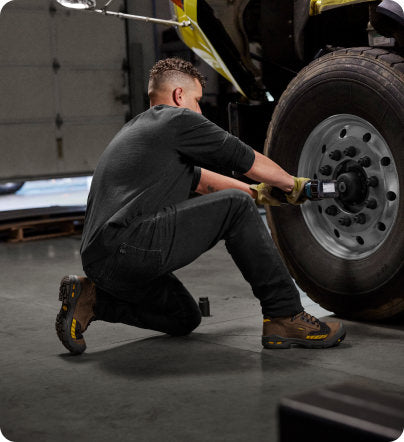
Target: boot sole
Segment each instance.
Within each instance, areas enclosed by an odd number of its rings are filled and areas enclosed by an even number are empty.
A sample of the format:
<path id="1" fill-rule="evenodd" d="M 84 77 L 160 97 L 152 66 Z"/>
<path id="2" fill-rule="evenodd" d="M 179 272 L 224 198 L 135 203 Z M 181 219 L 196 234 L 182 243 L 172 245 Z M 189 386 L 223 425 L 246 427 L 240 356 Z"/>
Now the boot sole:
<path id="1" fill-rule="evenodd" d="M 310 340 L 294 338 L 287 338 L 276 335 L 262 336 L 262 344 L 264 348 L 271 349 L 281 349 L 289 348 L 293 345 L 314 349 L 317 348 L 327 348 L 339 345 L 344 339 L 346 335 L 346 330 L 343 324 L 341 324 L 340 328 L 334 336 L 330 340 L 325 339 L 316 341 L 314 340 Z"/>
<path id="2" fill-rule="evenodd" d="M 78 343 L 72 336 L 72 330 L 73 314 L 78 300 L 80 296 L 81 289 L 81 285 L 78 278 L 72 274 L 63 278 L 60 284 L 59 295 L 59 299 L 62 303 L 61 309 L 56 318 L 55 326 L 58 337 L 64 346 L 73 354 L 80 354 L 84 352 L 86 348 L 86 345 L 83 338 L 83 343 Z"/>

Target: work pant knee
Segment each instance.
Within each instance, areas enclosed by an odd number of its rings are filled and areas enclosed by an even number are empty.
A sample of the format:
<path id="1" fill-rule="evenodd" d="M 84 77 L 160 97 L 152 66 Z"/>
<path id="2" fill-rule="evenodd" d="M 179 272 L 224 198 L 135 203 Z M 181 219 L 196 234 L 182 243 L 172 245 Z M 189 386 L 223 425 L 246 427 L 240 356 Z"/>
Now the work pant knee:
<path id="1" fill-rule="evenodd" d="M 185 318 L 181 318 L 178 323 L 174 330 L 169 334 L 173 336 L 184 336 L 188 335 L 200 325 L 201 321 L 201 314 L 199 311 L 195 311 Z"/>
<path id="2" fill-rule="evenodd" d="M 247 205 L 255 205 L 253 198 L 247 193 L 245 191 L 238 189 L 227 189 L 222 192 L 226 193 L 226 197 L 231 199 L 239 203 L 244 206 Z"/>

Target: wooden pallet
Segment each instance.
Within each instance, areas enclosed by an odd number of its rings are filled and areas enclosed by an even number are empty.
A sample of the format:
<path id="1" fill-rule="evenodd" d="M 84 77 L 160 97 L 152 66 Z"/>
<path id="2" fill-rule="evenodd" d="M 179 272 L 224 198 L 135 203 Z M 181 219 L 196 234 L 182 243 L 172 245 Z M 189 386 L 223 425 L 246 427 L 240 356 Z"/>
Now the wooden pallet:
<path id="1" fill-rule="evenodd" d="M 9 242 L 25 242 L 40 239 L 44 239 L 70 235 L 74 234 L 81 233 L 84 220 L 84 215 L 77 215 L 63 216 L 56 217 L 44 216 L 38 218 L 22 220 L 17 220 L 5 223 L 0 223 L 0 239 Z"/>

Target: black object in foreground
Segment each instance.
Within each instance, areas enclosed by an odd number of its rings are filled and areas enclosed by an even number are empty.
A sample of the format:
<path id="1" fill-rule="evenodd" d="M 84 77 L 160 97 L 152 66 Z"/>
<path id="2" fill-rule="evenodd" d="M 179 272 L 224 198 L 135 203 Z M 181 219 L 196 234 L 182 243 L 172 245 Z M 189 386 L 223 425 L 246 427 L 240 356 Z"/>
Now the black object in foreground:
<path id="1" fill-rule="evenodd" d="M 279 420 L 280 442 L 292 442 L 300 440 L 306 433 L 314 441 L 340 442 L 344 441 L 367 442 L 384 442 L 396 440 L 403 433 L 404 419 L 404 401 L 401 397 L 389 395 L 365 386 L 347 383 L 336 385 L 328 386 L 282 399 L 279 408 Z"/>

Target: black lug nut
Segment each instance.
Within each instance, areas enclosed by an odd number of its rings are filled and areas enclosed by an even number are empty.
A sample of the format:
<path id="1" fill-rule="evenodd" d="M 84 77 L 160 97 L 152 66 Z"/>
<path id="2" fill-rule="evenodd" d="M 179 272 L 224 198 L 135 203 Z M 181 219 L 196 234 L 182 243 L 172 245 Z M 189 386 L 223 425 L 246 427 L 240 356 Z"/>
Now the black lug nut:
<path id="1" fill-rule="evenodd" d="M 370 200 L 366 200 L 365 203 L 366 207 L 370 209 L 376 209 L 377 207 L 377 201 L 374 199 L 368 199 Z"/>
<path id="2" fill-rule="evenodd" d="M 366 157 L 363 157 L 358 160 L 358 164 L 362 167 L 366 168 L 370 166 L 371 164 L 371 160 L 368 156 L 364 156 Z"/>
<path id="3" fill-rule="evenodd" d="M 365 224 L 366 222 L 366 215 L 362 213 L 360 213 L 354 216 L 354 222 L 358 223 L 359 224 Z"/>
<path id="4" fill-rule="evenodd" d="M 349 147 L 344 150 L 344 155 L 349 157 L 353 157 L 355 156 L 357 152 L 355 147 L 353 146 L 351 146 Z"/>
<path id="5" fill-rule="evenodd" d="M 345 226 L 350 226 L 351 224 L 351 219 L 349 217 L 345 216 L 345 217 L 340 218 L 338 221 L 340 225 Z"/>
<path id="6" fill-rule="evenodd" d="M 368 178 L 366 182 L 369 187 L 376 187 L 378 184 L 378 178 L 376 176 L 372 176 Z"/>
<path id="7" fill-rule="evenodd" d="M 331 166 L 327 165 L 321 166 L 319 170 L 321 174 L 327 176 L 331 175 L 332 171 L 332 170 Z"/>
<path id="8" fill-rule="evenodd" d="M 333 216 L 337 215 L 338 211 L 338 208 L 334 205 L 332 205 L 328 207 L 325 210 L 326 214 L 331 215 L 329 216 Z"/>
<path id="9" fill-rule="evenodd" d="M 329 156 L 331 160 L 339 161 L 341 159 L 342 155 L 342 154 L 340 150 L 335 150 L 331 152 L 330 152 Z"/>

